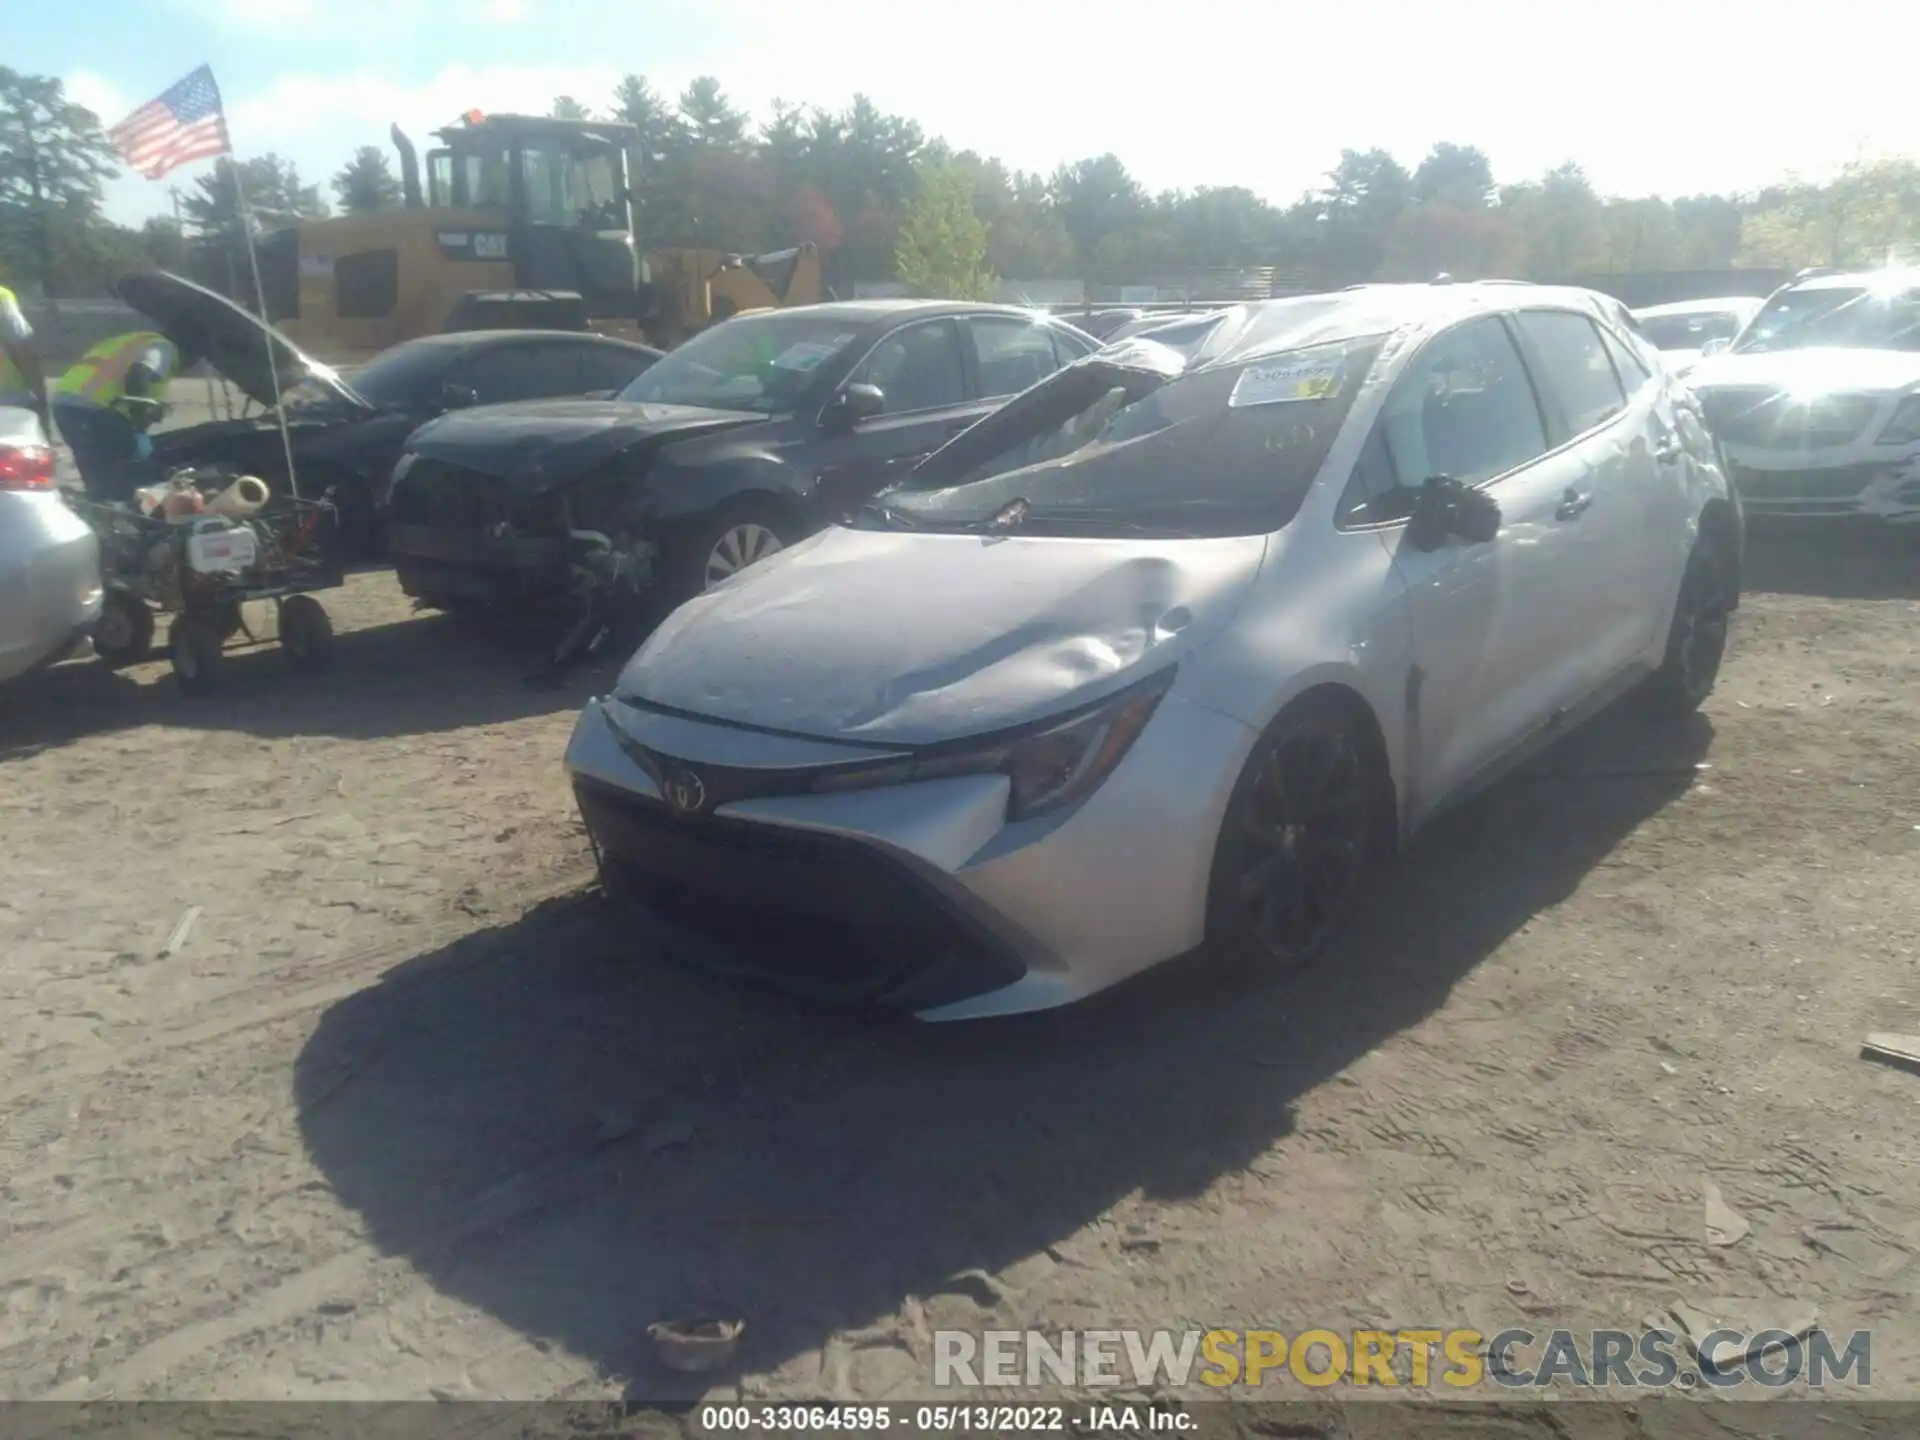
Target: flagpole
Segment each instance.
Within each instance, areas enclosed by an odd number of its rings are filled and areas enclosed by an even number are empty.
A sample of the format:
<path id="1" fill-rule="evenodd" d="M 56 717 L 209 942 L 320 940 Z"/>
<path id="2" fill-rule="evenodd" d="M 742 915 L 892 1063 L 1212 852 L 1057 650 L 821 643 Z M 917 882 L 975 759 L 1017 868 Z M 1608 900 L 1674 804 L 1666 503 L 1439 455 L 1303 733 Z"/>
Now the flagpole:
<path id="1" fill-rule="evenodd" d="M 254 239 L 252 218 L 238 161 L 230 156 L 229 160 L 260 320 L 264 328 L 271 329 Z M 275 398 L 275 413 L 283 448 L 290 494 L 299 499 L 299 489 L 289 430 L 284 412 L 282 387 L 278 372 L 275 339 L 269 334 L 266 345 L 270 377 Z"/>

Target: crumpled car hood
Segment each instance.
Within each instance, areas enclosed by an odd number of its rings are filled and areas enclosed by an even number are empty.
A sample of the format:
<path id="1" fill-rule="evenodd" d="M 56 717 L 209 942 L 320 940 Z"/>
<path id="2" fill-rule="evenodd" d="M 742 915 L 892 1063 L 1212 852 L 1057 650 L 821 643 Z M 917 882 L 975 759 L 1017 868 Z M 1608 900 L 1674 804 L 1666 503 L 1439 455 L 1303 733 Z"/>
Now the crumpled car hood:
<path id="1" fill-rule="evenodd" d="M 1920 387 L 1920 353 L 1865 348 L 1813 347 L 1801 350 L 1736 354 L 1726 353 L 1704 357 L 1688 371 L 1687 380 L 1693 388 L 1777 388 L 1803 396 L 1849 393 L 1898 394 Z"/>
<path id="2" fill-rule="evenodd" d="M 924 534 L 834 529 L 785 551 L 677 610 L 629 663 L 619 679 L 619 695 L 705 717 L 815 737 L 912 746 L 990 732 L 1047 716 L 1122 688 L 1202 644 L 1231 620 L 1262 563 L 1267 536 L 1156 541 Z"/>
<path id="3" fill-rule="evenodd" d="M 755 413 L 617 401 L 557 400 L 487 406 L 451 413 L 422 427 L 409 442 L 408 449 L 422 456 L 505 479 L 517 494 L 527 498 L 584 476 L 615 455 L 643 442 L 660 443 L 764 422 L 766 417 Z"/>

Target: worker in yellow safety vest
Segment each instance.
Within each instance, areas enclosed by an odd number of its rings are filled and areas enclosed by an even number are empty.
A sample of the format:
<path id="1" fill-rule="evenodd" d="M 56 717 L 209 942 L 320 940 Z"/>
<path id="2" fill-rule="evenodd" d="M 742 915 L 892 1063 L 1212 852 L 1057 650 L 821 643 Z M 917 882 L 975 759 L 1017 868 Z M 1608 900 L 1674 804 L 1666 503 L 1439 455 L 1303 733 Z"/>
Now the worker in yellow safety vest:
<path id="1" fill-rule="evenodd" d="M 39 415 L 51 440 L 53 424 L 44 372 L 33 339 L 33 331 L 25 318 L 13 291 L 0 285 L 0 405 L 10 405 L 31 409 Z"/>
<path id="2" fill-rule="evenodd" d="M 93 346 L 62 376 L 57 386 L 57 398 L 63 403 L 79 402 L 105 409 L 121 409 L 123 413 L 147 411 L 148 405 L 124 405 L 129 400 L 157 405 L 164 402 L 167 383 L 180 365 L 178 349 L 163 336 L 152 332 L 135 332 L 114 336 Z"/>
<path id="3" fill-rule="evenodd" d="M 60 428 L 89 495 L 97 499 L 127 500 L 138 485 L 152 479 L 152 444 L 143 432 L 163 414 L 167 382 L 179 367 L 179 351 L 165 337 L 150 331 L 117 335 L 95 345 L 61 377 L 52 396 Z"/>

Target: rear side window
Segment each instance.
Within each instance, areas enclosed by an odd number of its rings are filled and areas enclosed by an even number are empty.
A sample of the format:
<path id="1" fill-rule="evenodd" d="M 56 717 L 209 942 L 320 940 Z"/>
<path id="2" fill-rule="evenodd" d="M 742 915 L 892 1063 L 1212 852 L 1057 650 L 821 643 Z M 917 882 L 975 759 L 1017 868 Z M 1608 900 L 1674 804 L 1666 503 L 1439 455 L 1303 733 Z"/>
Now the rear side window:
<path id="1" fill-rule="evenodd" d="M 1621 383 L 1629 395 L 1636 393 L 1640 386 L 1652 377 L 1652 372 L 1641 358 L 1624 342 L 1611 331 L 1602 326 L 1601 333 L 1605 347 L 1613 361 Z"/>
<path id="2" fill-rule="evenodd" d="M 578 388 L 581 393 L 622 390 L 652 363 L 646 352 L 609 344 L 587 344 L 577 352 L 581 371 Z"/>
<path id="3" fill-rule="evenodd" d="M 1558 399 L 1571 435 L 1583 434 L 1625 410 L 1625 395 L 1596 325 L 1587 317 L 1567 311 L 1521 311 L 1515 318 L 1521 332 L 1538 356 L 1541 382 Z"/>
<path id="4" fill-rule="evenodd" d="M 451 379 L 473 390 L 480 405 L 557 397 L 580 393 L 580 376 L 574 345 L 538 344 L 507 344 L 485 350 L 458 367 Z"/>
<path id="5" fill-rule="evenodd" d="M 1046 378 L 1059 367 L 1052 328 L 1043 324 L 1006 317 L 974 317 L 967 322 L 972 336 L 980 381 L 981 398 L 994 398 L 1017 394 Z"/>

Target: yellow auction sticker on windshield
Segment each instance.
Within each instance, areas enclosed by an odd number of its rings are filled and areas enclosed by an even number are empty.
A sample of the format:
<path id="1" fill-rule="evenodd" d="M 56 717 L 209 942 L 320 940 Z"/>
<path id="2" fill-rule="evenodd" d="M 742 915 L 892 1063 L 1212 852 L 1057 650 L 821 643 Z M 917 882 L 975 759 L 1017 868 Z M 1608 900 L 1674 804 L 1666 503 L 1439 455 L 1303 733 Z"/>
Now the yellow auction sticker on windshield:
<path id="1" fill-rule="evenodd" d="M 1321 400 L 1334 395 L 1340 387 L 1344 369 L 1339 357 L 1295 358 L 1252 364 L 1243 370 L 1227 402 L 1232 408 L 1279 403 Z"/>

